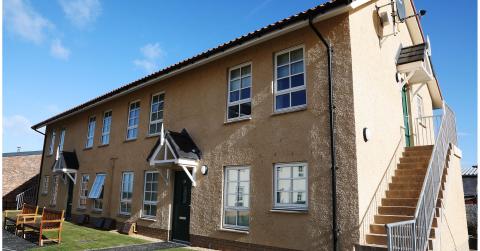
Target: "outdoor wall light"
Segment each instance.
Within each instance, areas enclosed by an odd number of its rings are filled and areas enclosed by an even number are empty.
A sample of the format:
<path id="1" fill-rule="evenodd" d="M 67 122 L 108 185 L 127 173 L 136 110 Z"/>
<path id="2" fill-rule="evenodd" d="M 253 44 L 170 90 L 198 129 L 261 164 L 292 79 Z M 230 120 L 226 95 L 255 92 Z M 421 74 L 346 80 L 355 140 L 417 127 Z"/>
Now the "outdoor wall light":
<path id="1" fill-rule="evenodd" d="M 202 165 L 201 168 L 201 170 L 200 170 L 203 175 L 206 175 L 208 172 L 208 167 L 206 165 Z"/>
<path id="2" fill-rule="evenodd" d="M 371 139 L 372 135 L 371 130 L 369 128 L 365 127 L 364 129 L 363 127 L 363 137 L 365 142 L 369 141 Z"/>

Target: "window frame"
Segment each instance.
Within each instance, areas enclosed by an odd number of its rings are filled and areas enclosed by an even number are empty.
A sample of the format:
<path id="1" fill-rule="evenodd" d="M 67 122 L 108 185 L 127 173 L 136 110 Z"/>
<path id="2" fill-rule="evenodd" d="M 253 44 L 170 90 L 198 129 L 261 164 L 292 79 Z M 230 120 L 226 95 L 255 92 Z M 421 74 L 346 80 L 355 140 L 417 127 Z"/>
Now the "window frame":
<path id="1" fill-rule="evenodd" d="M 124 215 L 131 215 L 132 201 L 133 195 L 133 191 L 134 185 L 133 187 L 134 182 L 134 178 L 135 176 L 133 171 L 124 171 L 126 172 L 122 172 L 122 179 L 121 183 L 120 192 L 119 214 Z M 131 174 L 131 184 L 128 186 L 132 188 L 130 188 L 131 198 L 127 199 L 123 198 L 123 194 L 124 190 L 123 190 L 125 179 L 125 175 L 129 175 L 127 174 Z M 124 211 L 122 211 L 122 203 L 125 203 L 130 205 L 130 212 Z"/>
<path id="2" fill-rule="evenodd" d="M 88 186 L 90 179 L 89 180 L 90 175 L 88 174 L 82 174 L 80 182 L 80 186 L 79 191 L 80 192 L 79 197 L 78 208 L 83 209 L 87 208 L 88 194 L 89 191 Z M 82 201 L 83 199 L 85 202 L 85 204 L 83 206 Z M 86 176 L 87 180 L 85 181 L 84 179 Z M 84 195 L 86 191 L 87 195 Z"/>
<path id="3" fill-rule="evenodd" d="M 140 99 L 139 99 L 129 103 L 128 108 L 127 124 L 126 137 L 126 141 L 133 140 L 137 139 L 138 137 L 139 129 L 138 131 L 140 120 L 140 114 L 141 104 Z M 138 123 L 133 125 L 134 126 L 129 126 L 129 122 L 131 118 L 130 116 L 131 110 L 131 105 L 135 103 L 139 103 L 138 108 L 134 108 L 137 109 L 138 109 Z M 135 137 L 130 138 L 128 137 L 129 133 L 129 130 L 132 130 L 137 128 Z"/>
<path id="4" fill-rule="evenodd" d="M 113 114 L 112 110 L 108 110 L 103 113 L 102 125 L 102 129 L 100 137 L 100 145 L 105 146 L 103 145 L 108 145 L 110 142 L 110 135 L 112 122 L 112 118 Z M 109 118 L 108 129 L 108 131 L 105 131 L 105 122 L 106 118 Z M 106 142 L 104 142 L 104 137 L 108 138 L 107 139 Z M 110 114 L 109 117 L 106 117 L 107 114 Z"/>
<path id="5" fill-rule="evenodd" d="M 96 123 L 96 116 L 91 116 L 88 118 L 87 129 L 87 137 L 86 141 L 85 146 L 86 149 L 91 148 L 93 147 L 94 143 Z"/>
<path id="6" fill-rule="evenodd" d="M 305 49 L 305 44 L 295 46 L 279 51 L 274 54 L 274 67 L 273 96 L 273 109 L 274 113 L 283 113 L 293 111 L 301 110 L 306 108 L 308 104 L 307 85 L 307 78 L 306 80 L 307 73 L 305 61 L 306 60 Z M 303 65 L 303 78 L 304 83 L 302 86 L 298 86 L 291 88 L 285 89 L 277 92 L 278 83 L 277 82 L 278 78 L 277 73 L 278 64 L 277 59 L 278 61 L 278 56 L 282 54 L 289 53 L 289 60 L 288 64 L 289 66 L 294 63 L 298 62 L 301 60 L 290 62 L 290 53 L 295 50 L 302 48 L 303 58 L 302 57 Z M 295 106 L 291 106 L 291 93 L 295 92 L 305 90 L 305 104 Z M 288 92 L 290 95 L 290 105 L 289 107 L 277 109 L 276 102 L 277 104 L 276 97 L 280 95 L 287 94 Z M 290 70 L 290 66 L 289 71 L 288 78 L 292 77 Z M 302 73 L 298 73 L 297 75 Z"/>
<path id="7" fill-rule="evenodd" d="M 56 135 L 56 131 L 54 130 L 52 130 L 50 141 L 50 143 L 48 155 L 53 155 L 54 151 L 55 139 Z"/>
<path id="8" fill-rule="evenodd" d="M 253 79 L 253 65 L 251 61 L 234 66 L 228 69 L 227 86 L 226 118 L 226 122 L 232 122 L 241 120 L 252 119 L 252 109 Z M 250 72 L 249 76 L 251 80 L 250 87 L 250 97 L 246 99 L 240 99 L 242 87 L 241 86 L 241 78 L 242 80 L 241 68 L 245 67 L 250 65 Z M 231 83 L 231 75 L 233 71 L 238 70 L 236 69 L 240 69 L 240 74 L 238 80 L 240 80 L 239 95 L 239 100 L 235 101 L 230 101 Z M 250 103 L 250 115 L 241 116 L 239 107 L 239 117 L 229 118 L 229 107 L 235 105 L 240 105 L 245 103 Z"/>
<path id="9" fill-rule="evenodd" d="M 159 171 L 145 171 L 144 176 L 144 184 L 143 197 L 141 218 L 151 219 L 155 219 L 157 216 L 155 211 L 155 215 L 150 215 L 146 214 L 144 209 L 145 205 L 154 205 L 157 207 L 157 211 L 158 209 L 157 204 L 158 206 L 158 196 L 159 186 L 158 188 L 159 182 Z M 150 201 L 145 200 L 147 191 L 146 190 L 147 178 L 147 174 L 152 174 L 155 173 L 157 174 L 157 179 L 156 184 L 157 182 L 157 186 L 156 195 L 157 193 L 156 200 L 154 201 L 150 200 Z M 151 193 L 154 191 L 152 190 L 148 191 Z"/>
<path id="10" fill-rule="evenodd" d="M 417 118 L 421 118 L 424 117 L 424 108 L 423 97 L 421 95 L 417 94 L 415 96 L 415 103 L 417 115 Z"/>
<path id="11" fill-rule="evenodd" d="M 162 132 L 160 131 L 153 133 L 150 132 L 150 126 L 153 124 L 162 123 L 162 125 L 164 120 L 163 118 L 165 107 L 165 92 L 163 91 L 159 92 L 158 92 L 151 95 L 150 109 L 149 116 L 149 122 L 147 130 L 147 135 L 150 136 L 158 135 Z M 163 101 L 162 99 L 163 104 L 163 108 L 161 109 L 162 113 L 162 118 L 154 121 L 150 120 L 152 119 L 153 110 L 152 112 L 153 106 L 153 100 L 155 96 L 161 96 L 163 93 Z M 160 111 L 159 109 L 157 112 Z"/>
<path id="12" fill-rule="evenodd" d="M 58 148 L 61 153 L 63 150 L 65 138 L 66 130 L 66 128 L 62 128 L 60 134 Z"/>
<path id="13" fill-rule="evenodd" d="M 43 180 L 42 189 L 42 195 L 47 195 L 48 193 L 50 178 L 50 176 L 49 175 L 45 175 Z"/>
<path id="14" fill-rule="evenodd" d="M 89 193 L 90 194 L 94 189 L 95 183 L 96 185 L 96 179 L 100 176 L 104 176 L 102 184 L 98 189 L 102 189 L 101 190 L 99 193 L 98 198 L 90 198 L 90 196 L 88 196 L 89 198 L 93 200 L 92 206 L 92 210 L 95 211 L 99 211 L 97 212 L 103 211 L 103 194 L 106 180 L 107 174 L 105 173 L 97 173 L 93 184 Z"/>
<path id="15" fill-rule="evenodd" d="M 289 163 L 274 163 L 274 169 L 273 175 L 274 181 L 273 194 L 274 192 L 273 200 L 274 198 L 273 209 L 275 210 L 279 210 L 302 211 L 307 211 L 308 209 L 309 194 L 308 193 L 309 186 L 308 179 L 308 166 L 307 162 L 293 162 Z M 291 190 L 287 191 L 290 193 L 294 193 L 293 186 L 293 180 L 305 180 L 305 204 L 295 204 L 291 203 L 287 204 L 283 203 L 277 203 L 278 182 L 277 169 L 283 167 L 291 167 L 291 172 L 290 177 L 287 179 L 291 180 Z M 297 166 L 302 166 L 305 170 L 305 178 L 302 179 L 298 178 L 293 178 L 293 167 Z M 286 179 L 288 178 L 284 178 L 284 180 Z"/>
<path id="16" fill-rule="evenodd" d="M 251 199 L 250 201 L 251 183 L 251 170 L 250 166 L 225 166 L 223 170 L 224 170 L 223 179 L 223 183 L 222 190 L 223 188 L 223 193 L 222 214 L 221 225 L 223 229 L 229 229 L 241 231 L 249 231 L 250 225 L 250 212 L 251 208 L 250 205 Z M 248 207 L 240 207 L 236 206 L 232 207 L 227 206 L 228 200 L 227 195 L 228 197 L 228 180 L 227 171 L 230 170 L 245 170 L 245 169 L 249 171 L 248 182 L 248 191 L 247 195 L 248 203 Z M 238 212 L 242 211 L 243 212 L 248 212 L 248 222 L 249 222 L 248 226 L 242 226 L 238 225 L 238 217 L 237 215 L 236 221 L 237 225 L 227 224 L 225 222 L 225 213 L 227 210 L 232 211 L 236 211 L 238 215 Z M 235 181 L 237 184 L 241 182 L 240 177 L 238 172 L 237 180 Z M 238 201 L 238 188 L 237 193 L 236 204 Z"/>
<path id="17" fill-rule="evenodd" d="M 53 175 L 53 179 L 52 180 L 53 184 L 51 188 L 52 190 L 52 194 L 50 202 L 50 206 L 54 206 L 54 208 L 57 204 L 58 189 L 59 183 L 59 179 L 60 179 L 59 175 Z"/>

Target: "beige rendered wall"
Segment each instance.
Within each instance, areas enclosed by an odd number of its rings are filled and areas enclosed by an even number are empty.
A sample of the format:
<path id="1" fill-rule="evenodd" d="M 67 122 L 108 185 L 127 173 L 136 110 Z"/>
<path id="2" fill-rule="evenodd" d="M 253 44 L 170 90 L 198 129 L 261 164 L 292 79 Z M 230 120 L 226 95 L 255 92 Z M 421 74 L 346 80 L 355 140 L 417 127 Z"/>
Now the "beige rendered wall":
<path id="1" fill-rule="evenodd" d="M 394 155 L 401 139 L 405 133 L 402 106 L 401 85 L 396 82 L 396 57 L 400 48 L 412 45 L 412 40 L 405 24 L 398 24 L 398 35 L 379 37 L 392 33 L 391 25 L 381 28 L 378 22 L 375 5 L 379 6 L 391 2 L 385 1 L 371 1 L 352 12 L 349 19 L 352 56 L 352 69 L 354 96 L 356 142 L 357 156 L 359 203 L 359 221 L 361 221 L 367 209 L 371 199 L 386 169 Z M 432 114 L 431 98 L 425 85 L 416 84 L 410 87 L 409 93 L 418 92 L 423 96 L 425 114 Z M 363 141 L 363 128 L 368 128 L 372 133 L 372 138 L 367 142 Z M 390 7 L 383 7 L 382 11 L 390 10 Z"/>
<path id="2" fill-rule="evenodd" d="M 161 91 L 165 92 L 164 124 L 166 129 L 177 131 L 186 128 L 203 153 L 200 164 L 209 166 L 208 176 L 198 176 L 197 187 L 192 187 L 192 198 L 190 234 L 212 237 L 271 246 L 305 250 L 332 250 L 331 167 L 329 149 L 328 90 L 327 77 L 326 50 L 309 26 L 255 46 L 118 98 L 48 126 L 47 131 L 47 149 L 52 128 L 57 129 L 57 140 L 60 127 L 66 127 L 65 151 L 75 150 L 81 163 L 73 198 L 73 214 L 85 213 L 94 215 L 89 204 L 86 210 L 78 210 L 80 174 L 90 174 L 90 189 L 96 172 L 107 172 L 104 195 L 104 211 L 96 216 L 113 217 L 120 221 L 131 220 L 141 225 L 166 229 L 170 229 L 170 210 L 172 199 L 173 175 L 168 185 L 160 178 L 157 218 L 154 222 L 138 219 L 143 197 L 143 175 L 146 170 L 152 170 L 146 159 L 158 137 L 147 137 L 147 130 L 151 95 Z M 337 110 L 337 140 L 339 224 L 341 229 L 340 240 L 340 250 L 351 249 L 358 238 L 358 230 L 355 225 L 358 218 L 355 149 L 355 133 L 353 111 L 349 26 L 348 15 L 341 15 L 316 25 L 334 46 L 335 52 L 333 61 Z M 307 86 L 307 109 L 285 114 L 273 114 L 273 67 L 274 53 L 298 45 L 305 45 Z M 250 166 L 250 228 L 248 233 L 221 231 L 224 166 L 245 165 Z M 273 164 L 283 162 L 308 162 L 308 213 L 288 213 L 272 212 L 273 198 Z M 252 61 L 252 120 L 225 124 L 228 68 Z M 134 171 L 133 214 L 129 217 L 118 216 L 119 206 L 121 173 L 128 170 Z M 140 100 L 141 104 L 138 140 L 125 142 L 128 104 L 134 100 Z M 109 146 L 99 147 L 102 113 L 112 108 L 111 142 Z M 95 143 L 92 149 L 84 150 L 88 116 L 96 115 Z M 55 156 L 45 157 L 42 175 L 49 173 Z M 58 209 L 64 206 L 66 190 L 66 186 L 60 188 Z M 48 196 L 41 196 L 40 203 L 47 204 Z"/>
<path id="3" fill-rule="evenodd" d="M 461 151 L 455 146 L 453 146 L 450 152 L 448 166 L 448 173 L 445 184 L 444 197 L 442 203 L 442 214 L 440 224 L 440 246 L 441 250 L 457 250 L 462 251 L 469 250 L 466 215 L 461 171 Z"/>

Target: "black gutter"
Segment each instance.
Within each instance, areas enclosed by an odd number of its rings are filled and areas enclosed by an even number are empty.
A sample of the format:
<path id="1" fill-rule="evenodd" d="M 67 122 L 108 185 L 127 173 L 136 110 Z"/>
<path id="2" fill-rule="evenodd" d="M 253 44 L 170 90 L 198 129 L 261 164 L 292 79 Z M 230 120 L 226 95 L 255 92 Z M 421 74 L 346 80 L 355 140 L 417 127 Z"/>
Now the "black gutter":
<path id="1" fill-rule="evenodd" d="M 47 138 L 45 134 L 40 132 L 35 129 L 34 130 L 44 135 L 44 141 L 42 150 L 42 154 L 40 166 L 40 170 L 38 179 L 37 194 L 35 202 L 35 205 L 38 205 L 38 201 L 41 193 L 41 184 L 43 180 L 42 180 L 43 162 L 44 162 L 45 150 L 46 142 Z"/>
<path id="2" fill-rule="evenodd" d="M 325 39 L 319 31 L 313 26 L 312 22 L 312 18 L 309 18 L 309 26 L 325 46 L 327 49 L 328 71 L 329 100 L 329 109 L 330 131 L 330 143 L 331 165 L 332 200 L 332 214 L 333 218 L 332 222 L 333 226 L 332 228 L 333 236 L 333 250 L 336 251 L 338 250 L 338 239 L 339 231 L 337 221 L 337 212 L 336 183 L 337 185 L 336 176 L 336 147 L 334 134 L 335 132 L 334 115 L 335 111 L 335 107 L 333 103 L 333 96 L 334 94 L 332 76 L 332 56 L 333 50 L 330 44 Z"/>

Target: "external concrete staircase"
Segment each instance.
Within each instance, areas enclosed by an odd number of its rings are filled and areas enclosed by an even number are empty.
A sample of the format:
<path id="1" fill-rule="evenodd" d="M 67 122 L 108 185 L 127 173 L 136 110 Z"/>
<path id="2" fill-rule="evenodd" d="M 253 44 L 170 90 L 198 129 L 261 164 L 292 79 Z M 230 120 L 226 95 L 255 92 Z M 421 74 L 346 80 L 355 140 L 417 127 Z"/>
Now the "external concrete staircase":
<path id="1" fill-rule="evenodd" d="M 374 217 L 374 222 L 370 226 L 370 231 L 366 236 L 366 245 L 357 248 L 357 250 L 387 250 L 387 237 L 385 224 L 413 219 L 429 162 L 432 152 L 433 146 L 416 146 L 406 148 L 401 158 L 391 182 L 385 195 L 382 199 L 381 205 L 378 209 L 378 213 Z M 441 207 L 441 200 L 443 196 L 446 168 L 442 180 L 442 186 L 438 197 L 436 214 L 432 224 L 429 240 L 429 249 L 433 250 L 434 239 L 439 235 L 437 230 Z"/>

